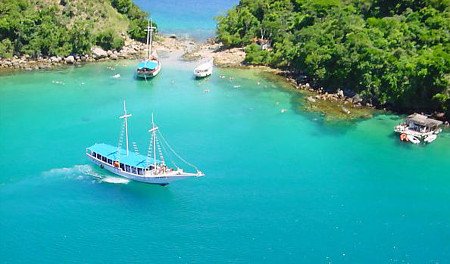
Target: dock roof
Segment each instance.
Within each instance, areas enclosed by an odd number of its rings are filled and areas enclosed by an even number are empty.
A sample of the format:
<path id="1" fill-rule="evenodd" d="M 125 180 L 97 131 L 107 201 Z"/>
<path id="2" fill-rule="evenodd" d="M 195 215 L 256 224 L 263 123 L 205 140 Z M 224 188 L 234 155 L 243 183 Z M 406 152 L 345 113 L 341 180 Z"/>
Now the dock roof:
<path id="1" fill-rule="evenodd" d="M 127 157 L 126 152 L 124 149 L 120 149 L 119 152 L 117 147 L 102 143 L 96 144 L 88 148 L 86 148 L 92 152 L 95 152 L 113 161 L 118 161 L 127 165 L 133 166 L 133 167 L 145 169 L 148 165 L 153 164 L 155 160 L 152 158 L 148 158 L 143 155 L 137 154 L 134 152 L 130 151 Z M 156 163 L 160 163 L 160 161 L 156 159 Z"/>
<path id="2" fill-rule="evenodd" d="M 441 121 L 430 118 L 427 117 L 427 116 L 415 113 L 416 114 L 409 115 L 407 118 L 407 120 L 412 122 L 416 124 L 428 127 L 435 127 L 439 126 L 443 124 Z"/>

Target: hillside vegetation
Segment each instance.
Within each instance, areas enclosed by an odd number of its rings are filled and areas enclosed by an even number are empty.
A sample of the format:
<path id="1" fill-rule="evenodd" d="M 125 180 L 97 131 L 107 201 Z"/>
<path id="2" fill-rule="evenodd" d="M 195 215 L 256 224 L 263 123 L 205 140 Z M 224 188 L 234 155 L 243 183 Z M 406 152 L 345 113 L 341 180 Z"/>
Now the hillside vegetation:
<path id="1" fill-rule="evenodd" d="M 66 56 L 70 54 L 88 54 L 93 45 L 98 45 L 108 50 L 113 49 L 119 50 L 124 44 L 124 40 L 127 35 L 138 40 L 144 39 L 146 33 L 144 29 L 147 25 L 148 14 L 139 9 L 131 0 L 1 0 L 0 5 L 0 57 L 8 58 L 14 55 L 26 54 L 34 57 L 43 56 Z"/>
<path id="2" fill-rule="evenodd" d="M 450 0 L 401 0 L 397 1 L 379 0 L 241 0 L 239 4 L 228 12 L 226 16 L 218 17 L 218 38 L 228 47 L 241 46 L 246 47 L 246 61 L 251 64 L 261 64 L 287 68 L 293 71 L 306 74 L 312 84 L 334 91 L 338 89 L 351 90 L 358 93 L 367 101 L 380 106 L 387 106 L 398 111 L 446 111 L 446 117 L 450 118 Z M 254 42 L 262 38 L 271 41 L 272 47 L 264 51 Z"/>

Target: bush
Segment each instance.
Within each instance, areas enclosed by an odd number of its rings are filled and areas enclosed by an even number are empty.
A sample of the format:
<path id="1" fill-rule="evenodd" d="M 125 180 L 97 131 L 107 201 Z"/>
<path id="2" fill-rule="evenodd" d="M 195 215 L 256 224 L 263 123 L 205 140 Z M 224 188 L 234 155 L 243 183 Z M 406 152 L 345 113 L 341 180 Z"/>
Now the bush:
<path id="1" fill-rule="evenodd" d="M 131 38 L 142 42 L 146 42 L 146 39 L 147 33 L 145 29 L 147 28 L 148 22 L 147 20 L 142 19 L 138 19 L 136 20 L 132 20 L 130 23 L 129 28 L 127 32 L 130 36 Z M 157 25 L 153 23 L 153 27 Z"/>
<path id="2" fill-rule="evenodd" d="M 120 50 L 123 46 L 125 41 L 112 30 L 110 29 L 99 33 L 96 37 L 96 45 L 97 45 L 101 47 L 105 50 Z"/>
<path id="3" fill-rule="evenodd" d="M 9 39 L 5 39 L 0 42 L 0 57 L 3 58 L 9 58 L 13 56 L 13 46 L 12 42 Z"/>
<path id="4" fill-rule="evenodd" d="M 252 64 L 261 65 L 266 65 L 270 62 L 270 58 L 269 57 L 270 53 L 266 50 L 262 50 L 260 46 L 254 43 L 245 48 L 246 55 L 245 60 L 245 62 Z"/>
<path id="5" fill-rule="evenodd" d="M 113 7 L 117 9 L 120 13 L 125 14 L 127 14 L 132 7 L 133 4 L 131 0 L 111 0 L 111 3 Z"/>

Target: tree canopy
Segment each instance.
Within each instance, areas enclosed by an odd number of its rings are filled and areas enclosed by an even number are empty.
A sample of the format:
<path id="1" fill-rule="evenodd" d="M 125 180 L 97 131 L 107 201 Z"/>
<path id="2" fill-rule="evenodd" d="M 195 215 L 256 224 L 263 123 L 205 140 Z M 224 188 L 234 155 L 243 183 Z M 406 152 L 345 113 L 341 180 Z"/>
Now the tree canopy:
<path id="1" fill-rule="evenodd" d="M 313 84 L 322 86 L 328 90 L 347 89 L 359 93 L 367 101 L 401 111 L 445 111 L 450 118 L 450 0 L 401 0 L 397 1 L 373 0 L 242 0 L 224 16 L 218 17 L 217 36 L 227 46 L 246 46 L 246 61 L 251 64 L 260 64 L 288 68 L 296 72 L 306 73 Z M 264 39 L 271 42 L 272 49 L 263 50 L 255 42 L 259 39 Z"/>
<path id="2" fill-rule="evenodd" d="M 124 35 L 128 33 L 130 37 L 139 40 L 143 39 L 142 34 L 146 35 L 144 29 L 146 27 L 148 14 L 140 9 L 130 0 L 105 0 L 101 1 L 89 0 L 61 0 L 58 5 L 39 0 L 0 0 L 0 57 L 10 57 L 25 54 L 35 57 L 40 56 L 66 56 L 70 54 L 88 54 L 93 45 L 98 45 L 106 49 L 114 49 L 119 50 L 124 44 Z M 121 31 L 118 25 L 129 28 Z M 104 23 L 110 27 L 103 27 Z M 109 25 L 111 21 L 115 24 Z"/>

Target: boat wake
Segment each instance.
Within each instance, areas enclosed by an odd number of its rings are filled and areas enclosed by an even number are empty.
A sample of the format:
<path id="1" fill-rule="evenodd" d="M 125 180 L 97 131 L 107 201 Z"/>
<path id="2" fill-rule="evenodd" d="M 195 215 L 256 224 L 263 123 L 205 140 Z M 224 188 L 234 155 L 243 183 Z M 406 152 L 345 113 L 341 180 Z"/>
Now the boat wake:
<path id="1" fill-rule="evenodd" d="M 61 176 L 68 179 L 87 180 L 94 178 L 99 182 L 103 182 L 117 184 L 126 184 L 130 181 L 127 179 L 103 175 L 100 174 L 93 170 L 93 168 L 89 165 L 76 165 L 70 168 L 55 168 L 50 170 L 43 173 L 44 176 L 48 177 L 57 176 Z"/>
<path id="2" fill-rule="evenodd" d="M 101 182 L 117 184 L 127 184 L 130 180 L 123 178 L 113 177 L 107 176 L 109 177 L 105 177 L 101 179 Z"/>

